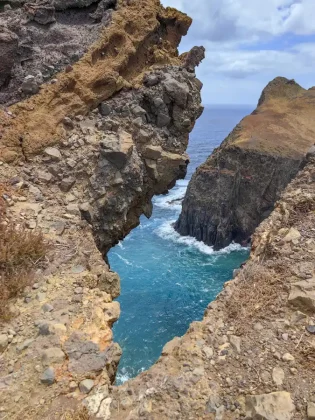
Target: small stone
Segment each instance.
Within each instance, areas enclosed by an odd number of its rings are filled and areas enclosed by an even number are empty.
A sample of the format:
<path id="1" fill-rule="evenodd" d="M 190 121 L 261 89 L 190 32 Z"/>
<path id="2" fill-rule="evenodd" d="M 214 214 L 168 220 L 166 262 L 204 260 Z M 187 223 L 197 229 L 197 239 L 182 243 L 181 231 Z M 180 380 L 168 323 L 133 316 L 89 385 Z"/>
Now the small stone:
<path id="1" fill-rule="evenodd" d="M 5 334 L 1 334 L 0 337 L 0 352 L 2 352 L 7 348 L 8 344 L 8 336 Z"/>
<path id="2" fill-rule="evenodd" d="M 46 294 L 41 292 L 40 292 L 36 294 L 36 299 L 40 302 L 44 301 L 46 298 Z"/>
<path id="3" fill-rule="evenodd" d="M 293 357 L 290 353 L 286 353 L 282 356 L 282 360 L 288 362 L 293 361 L 295 360 L 294 355 Z"/>
<path id="4" fill-rule="evenodd" d="M 106 102 L 102 102 L 100 105 L 99 110 L 101 115 L 104 116 L 108 116 L 111 112 L 111 108 Z"/>
<path id="5" fill-rule="evenodd" d="M 80 274 L 86 270 L 86 269 L 87 268 L 82 265 L 78 265 L 73 267 L 72 266 L 71 272 L 74 274 Z"/>
<path id="6" fill-rule="evenodd" d="M 45 155 L 49 157 L 51 160 L 56 161 L 60 161 L 62 158 L 62 156 L 59 150 L 59 149 L 53 147 L 49 147 L 44 150 Z"/>
<path id="7" fill-rule="evenodd" d="M 48 385 L 52 385 L 54 383 L 55 379 L 55 373 L 53 368 L 52 367 L 48 367 L 43 373 L 40 378 L 40 381 L 44 384 Z"/>
<path id="8" fill-rule="evenodd" d="M 258 322 L 259 323 L 255 323 L 253 327 L 255 331 L 260 331 L 264 329 L 263 325 L 262 324 Z"/>
<path id="9" fill-rule="evenodd" d="M 38 178 L 41 182 L 48 183 L 52 180 L 52 176 L 53 177 L 51 173 L 42 171 L 38 171 Z"/>
<path id="10" fill-rule="evenodd" d="M 72 129 L 74 128 L 74 124 L 72 120 L 70 119 L 72 118 L 67 117 L 66 116 L 63 120 L 64 125 L 69 128 Z"/>
<path id="11" fill-rule="evenodd" d="M 236 352 L 240 354 L 241 352 L 241 338 L 237 336 L 233 335 L 232 335 L 229 337 L 230 343 L 232 347 Z"/>
<path id="12" fill-rule="evenodd" d="M 290 420 L 294 418 L 295 408 L 290 393 L 286 392 L 274 392 L 269 394 L 257 395 L 251 395 L 246 397 L 246 415 L 248 419 L 283 420 Z"/>
<path id="13" fill-rule="evenodd" d="M 54 307 L 51 305 L 47 303 L 46 303 L 42 306 L 42 310 L 45 312 L 50 312 L 54 310 Z"/>
<path id="14" fill-rule="evenodd" d="M 77 388 L 77 383 L 75 381 L 71 381 L 69 385 L 69 388 L 71 392 L 75 391 Z"/>
<path id="15" fill-rule="evenodd" d="M 17 352 L 20 353 L 24 350 L 26 349 L 33 343 L 34 339 L 28 339 L 26 340 L 22 343 L 16 347 Z"/>
<path id="16" fill-rule="evenodd" d="M 91 391 L 94 386 L 94 381 L 90 379 L 86 379 L 82 381 L 81 381 L 79 385 L 79 388 L 82 393 L 87 394 Z"/>
<path id="17" fill-rule="evenodd" d="M 292 227 L 289 231 L 287 235 L 285 236 L 283 240 L 286 242 L 290 242 L 294 240 L 299 239 L 301 236 L 300 232 L 296 229 Z"/>
<path id="18" fill-rule="evenodd" d="M 306 330 L 311 334 L 315 334 L 315 325 L 310 325 L 306 327 Z"/>
<path id="19" fill-rule="evenodd" d="M 315 420 L 315 403 L 311 402 L 309 402 L 307 408 L 307 412 L 308 420 Z"/>
<path id="20" fill-rule="evenodd" d="M 31 75 L 27 75 L 24 79 L 22 84 L 21 87 L 22 92 L 28 94 L 34 94 L 38 93 L 40 88 L 35 76 Z"/>
<path id="21" fill-rule="evenodd" d="M 42 362 L 44 366 L 48 366 L 55 363 L 62 363 L 65 359 L 65 355 L 63 351 L 59 348 L 57 347 L 53 347 L 43 351 L 42 356 Z"/>
<path id="22" fill-rule="evenodd" d="M 284 380 L 285 375 L 283 369 L 282 369 L 279 367 L 275 367 L 272 372 L 272 376 L 274 383 L 278 386 L 282 385 Z"/>
<path id="23" fill-rule="evenodd" d="M 68 192 L 72 188 L 76 181 L 75 178 L 71 177 L 67 177 L 69 178 L 64 178 L 61 182 L 59 186 L 60 190 L 64 192 Z"/>
<path id="24" fill-rule="evenodd" d="M 49 327 L 50 327 L 49 323 L 45 322 L 43 322 L 38 325 L 39 333 L 41 335 L 48 335 L 50 334 L 50 330 Z"/>

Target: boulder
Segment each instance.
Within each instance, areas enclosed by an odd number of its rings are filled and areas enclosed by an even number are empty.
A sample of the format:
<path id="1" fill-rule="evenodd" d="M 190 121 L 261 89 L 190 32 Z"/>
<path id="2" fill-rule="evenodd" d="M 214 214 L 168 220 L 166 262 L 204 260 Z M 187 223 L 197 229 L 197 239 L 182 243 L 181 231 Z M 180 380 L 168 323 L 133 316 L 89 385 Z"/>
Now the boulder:
<path id="1" fill-rule="evenodd" d="M 292 420 L 295 412 L 295 407 L 293 403 L 291 398 L 291 394 L 287 392 L 276 392 L 268 394 L 246 396 L 246 412 L 247 418 L 255 420 Z"/>
<path id="2" fill-rule="evenodd" d="M 6 28 L 2 26 L 0 33 L 0 87 L 9 80 L 14 63 L 17 56 L 18 46 L 19 39 L 18 36 Z"/>
<path id="3" fill-rule="evenodd" d="M 315 311 L 315 278 L 311 278 L 297 282 L 291 285 L 291 289 L 288 301 L 295 306 L 299 307 L 305 311 L 306 309 L 308 310 Z"/>
<path id="4" fill-rule="evenodd" d="M 189 89 L 186 83 L 182 83 L 169 76 L 167 76 L 163 83 L 164 88 L 168 95 L 176 104 L 182 108 L 186 108 L 189 90 Z"/>
<path id="5" fill-rule="evenodd" d="M 101 154 L 118 169 L 122 169 L 126 166 L 127 162 L 131 155 L 133 150 L 133 142 L 132 135 L 124 131 L 120 131 L 117 135 L 111 135 L 107 136 L 101 143 Z"/>

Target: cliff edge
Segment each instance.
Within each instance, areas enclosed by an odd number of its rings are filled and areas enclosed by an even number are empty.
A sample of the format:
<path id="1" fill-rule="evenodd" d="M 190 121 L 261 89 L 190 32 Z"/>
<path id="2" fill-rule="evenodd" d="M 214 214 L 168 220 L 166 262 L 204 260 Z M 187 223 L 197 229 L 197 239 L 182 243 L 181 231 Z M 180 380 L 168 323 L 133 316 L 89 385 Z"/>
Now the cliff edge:
<path id="1" fill-rule="evenodd" d="M 113 300 L 120 294 L 120 278 L 106 265 L 106 255 L 109 249 L 122 239 L 137 225 L 142 214 L 151 217 L 153 195 L 167 192 L 178 179 L 185 176 L 189 159 L 186 152 L 189 134 L 202 111 L 200 92 L 202 85 L 193 71 L 204 57 L 204 48 L 196 47 L 180 57 L 176 48 L 191 24 L 190 17 L 171 8 L 163 8 L 158 0 L 98 1 L 85 0 L 51 1 L 34 1 L 9 1 L 0 12 L 0 97 L 2 104 L 0 115 L 0 228 L 16 239 L 7 247 L 6 241 L 0 240 L 0 302 L 3 306 L 0 318 L 0 418 L 51 419 L 74 418 L 79 402 L 112 388 L 121 354 L 119 345 L 113 342 L 112 326 L 120 314 L 119 303 Z M 46 254 L 26 261 L 32 270 L 28 278 L 12 276 L 11 298 L 3 294 L 3 282 L 8 280 L 7 272 L 13 273 L 11 253 L 21 266 L 20 252 L 28 255 L 21 245 L 27 240 L 36 242 L 39 238 L 48 245 Z"/>
<path id="2" fill-rule="evenodd" d="M 240 122 L 223 142 L 201 166 L 197 169 L 190 182 L 183 204 L 182 212 L 176 224 L 176 229 L 180 234 L 193 236 L 216 249 L 224 247 L 234 241 L 238 243 L 246 243 L 260 222 L 268 216 L 280 194 L 297 173 L 304 158 L 314 142 L 315 128 L 314 116 L 315 112 L 315 89 L 305 90 L 292 80 L 279 77 L 268 84 L 263 91 L 256 110 Z"/>

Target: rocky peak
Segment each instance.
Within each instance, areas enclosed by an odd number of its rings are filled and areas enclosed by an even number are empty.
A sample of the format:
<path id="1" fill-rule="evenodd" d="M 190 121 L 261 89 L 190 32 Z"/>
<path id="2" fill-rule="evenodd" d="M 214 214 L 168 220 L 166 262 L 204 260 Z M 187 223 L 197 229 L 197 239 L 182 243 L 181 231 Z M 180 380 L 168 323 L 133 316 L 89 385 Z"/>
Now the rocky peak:
<path id="1" fill-rule="evenodd" d="M 298 94 L 302 94 L 306 90 L 303 88 L 292 79 L 290 80 L 284 77 L 277 77 L 270 82 L 269 82 L 267 86 L 263 89 L 262 93 L 258 102 L 258 106 L 262 105 L 266 102 L 270 101 L 273 99 L 277 100 L 281 99 L 286 100 L 295 98 Z"/>

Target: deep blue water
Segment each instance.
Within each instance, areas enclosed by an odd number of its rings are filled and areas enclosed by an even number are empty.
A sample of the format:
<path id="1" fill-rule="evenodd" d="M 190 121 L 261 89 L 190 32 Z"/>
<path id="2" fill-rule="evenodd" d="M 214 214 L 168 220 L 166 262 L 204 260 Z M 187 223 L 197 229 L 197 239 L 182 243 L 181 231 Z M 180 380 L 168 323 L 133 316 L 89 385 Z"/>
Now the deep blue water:
<path id="1" fill-rule="evenodd" d="M 153 214 L 150 220 L 143 217 L 140 225 L 121 243 L 110 251 L 109 258 L 112 269 L 118 272 L 121 278 L 122 293 L 118 300 L 121 305 L 121 317 L 114 327 L 114 339 L 124 349 L 117 377 L 117 385 L 135 376 L 140 372 L 150 367 L 158 358 L 164 345 L 174 337 L 183 335 L 192 321 L 201 319 L 205 309 L 221 290 L 224 282 L 230 279 L 233 271 L 248 257 L 248 250 L 235 245 L 215 253 L 212 248 L 190 237 L 181 237 L 174 231 L 172 224 L 177 218 L 180 212 L 180 201 L 184 196 L 188 182 L 193 172 L 220 143 L 240 120 L 254 108 L 248 107 L 207 106 L 191 135 L 188 152 L 191 160 L 186 180 L 179 181 L 168 195 L 155 197 Z"/>

